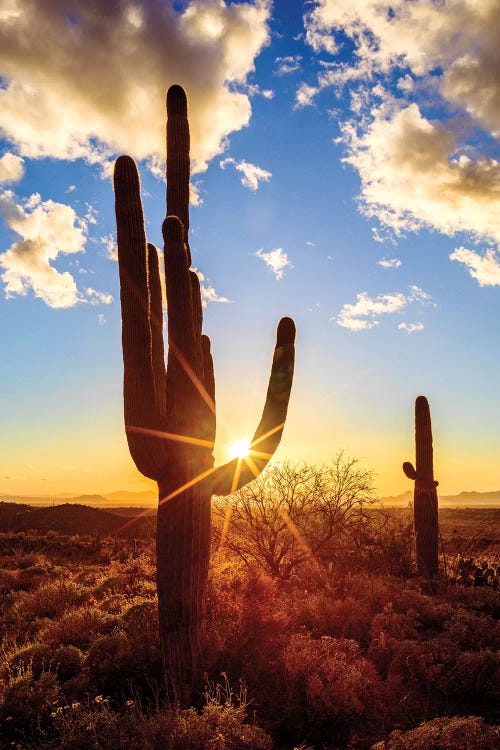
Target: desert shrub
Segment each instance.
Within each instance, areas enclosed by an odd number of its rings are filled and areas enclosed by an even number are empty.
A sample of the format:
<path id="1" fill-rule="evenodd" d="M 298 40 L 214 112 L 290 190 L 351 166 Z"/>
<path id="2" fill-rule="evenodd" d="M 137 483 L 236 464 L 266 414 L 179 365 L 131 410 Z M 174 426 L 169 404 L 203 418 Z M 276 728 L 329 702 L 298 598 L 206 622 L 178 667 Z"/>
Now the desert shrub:
<path id="1" fill-rule="evenodd" d="M 123 590 L 125 586 L 125 582 L 122 576 L 116 574 L 105 578 L 106 579 L 100 581 L 96 586 L 94 584 L 93 593 L 96 597 L 100 597 Z"/>
<path id="2" fill-rule="evenodd" d="M 231 496 L 230 505 L 225 501 L 214 502 L 214 535 L 217 543 L 222 543 L 250 567 L 256 567 L 270 576 L 284 580 L 315 568 L 318 575 L 324 578 L 336 563 L 352 560 L 355 565 L 372 519 L 365 512 L 365 506 L 374 502 L 373 473 L 360 468 L 357 461 L 338 453 L 328 465 L 319 467 L 304 462 L 295 464 L 285 462 L 266 471 L 255 480 Z M 229 511 L 231 521 L 225 533 L 225 518 Z"/>
<path id="3" fill-rule="evenodd" d="M 29 568 L 37 565 L 38 561 L 38 555 L 34 552 L 19 552 L 14 555 L 14 559 L 13 561 L 16 567 L 21 570 L 25 570 Z"/>
<path id="4" fill-rule="evenodd" d="M 411 520 L 399 520 L 388 513 L 379 512 L 374 517 L 375 526 L 363 547 L 361 558 L 365 568 L 374 572 L 405 578 L 411 577 L 415 572 L 414 547 L 414 535 L 413 524 Z"/>
<path id="5" fill-rule="evenodd" d="M 476 652 L 458 653 L 450 668 L 442 671 L 437 682 L 438 687 L 447 695 L 449 708 L 454 712 L 479 713 L 486 718 L 493 720 L 500 720 L 500 653 L 487 650 Z"/>
<path id="6" fill-rule="evenodd" d="M 497 750 L 500 745 L 500 729 L 484 723 L 482 718 L 470 716 L 471 717 L 444 717 L 431 720 L 408 732 L 395 731 L 391 734 L 389 739 L 375 744 L 371 750 Z"/>
<path id="7" fill-rule="evenodd" d="M 95 691 L 122 700 L 124 696 L 130 695 L 133 690 L 140 691 L 143 696 L 150 697 L 156 686 L 163 684 L 162 671 L 162 662 L 158 634 L 154 633 L 154 638 L 143 638 L 139 640 L 130 639 L 124 631 L 97 638 L 92 645 L 84 664 L 89 673 L 90 684 Z"/>
<path id="8" fill-rule="evenodd" d="M 47 626 L 40 632 L 40 639 L 46 643 L 55 644 L 73 645 L 85 651 L 100 633 L 108 632 L 116 623 L 94 607 L 85 606 L 72 609 L 63 613 L 58 619 L 51 620 Z"/>
<path id="9" fill-rule="evenodd" d="M 130 606 L 123 614 L 121 618 L 121 625 L 131 640 L 154 642 L 158 637 L 158 607 L 156 601 L 145 601 Z"/>
<path id="10" fill-rule="evenodd" d="M 372 664 L 362 657 L 357 643 L 347 639 L 336 639 L 325 636 L 315 640 L 308 634 L 294 634 L 283 652 L 284 678 L 282 688 L 287 697 L 283 708 L 285 722 L 297 725 L 296 729 L 314 743 L 334 739 L 338 742 L 347 738 L 354 728 L 358 727 L 366 717 L 368 707 L 377 703 L 381 685 Z"/>
<path id="11" fill-rule="evenodd" d="M 500 620 L 500 597 L 498 592 L 488 587 L 469 588 L 457 586 L 448 590 L 447 595 L 451 603 L 459 606 L 462 605 L 481 614 L 485 614 L 489 615 L 497 620 Z"/>
<path id="12" fill-rule="evenodd" d="M 38 679 L 41 675 L 43 671 L 48 671 L 52 656 L 52 650 L 48 645 L 38 643 L 26 646 L 16 651 L 13 656 L 9 659 L 7 674 L 4 675 L 4 679 L 8 679 L 10 675 L 21 675 L 31 671 L 33 678 Z"/>
<path id="13" fill-rule="evenodd" d="M 43 672 L 37 680 L 30 674 L 24 675 L 12 681 L 5 691 L 2 704 L 0 706 L 0 734 L 6 747 L 18 739 L 25 737 L 32 740 L 48 725 L 53 705 L 61 698 L 61 691 L 55 675 L 49 672 Z"/>
<path id="14" fill-rule="evenodd" d="M 127 750 L 225 750 L 271 750 L 272 742 L 269 736 L 257 726 L 246 723 L 246 706 L 244 695 L 236 697 L 230 692 L 225 695 L 216 690 L 206 696 L 206 704 L 199 714 L 195 709 L 181 710 L 168 710 L 147 715 L 131 700 L 127 702 L 124 712 L 118 713 L 112 711 L 108 700 L 99 695 L 88 706 L 78 704 L 59 706 L 52 711 L 56 738 L 40 745 L 40 750 Z"/>
<path id="15" fill-rule="evenodd" d="M 34 565 L 20 570 L 18 574 L 18 587 L 26 590 L 36 588 L 43 579 L 48 577 L 50 574 L 46 567 L 39 565 Z"/>
<path id="16" fill-rule="evenodd" d="M 292 605 L 295 625 L 299 627 L 304 627 L 309 631 L 317 636 L 327 635 L 332 637 L 353 639 L 365 646 L 369 640 L 369 635 L 372 618 L 371 608 L 368 602 L 348 596 L 344 599 L 334 598 L 328 589 L 304 593 L 302 589 L 298 589 L 294 594 Z"/>
<path id="17" fill-rule="evenodd" d="M 481 616 L 476 612 L 471 612 L 461 608 L 454 608 L 449 618 L 443 625 L 443 634 L 450 639 L 459 645 L 462 650 L 475 651 L 485 648 L 500 649 L 500 623 L 488 615 Z"/>
<path id="18" fill-rule="evenodd" d="M 65 682 L 77 676 L 81 671 L 84 655 L 80 649 L 73 645 L 63 645 L 55 649 L 52 655 L 51 663 L 54 667 L 58 678 L 60 682 Z"/>
<path id="19" fill-rule="evenodd" d="M 228 673 L 233 682 L 241 677 L 246 681 L 253 695 L 255 688 L 262 684 L 266 685 L 269 692 L 271 684 L 276 682 L 276 663 L 290 632 L 290 613 L 287 609 L 286 603 L 277 581 L 261 573 L 249 571 L 243 579 L 238 593 L 234 592 L 234 600 L 229 610 L 225 609 L 226 600 L 213 597 L 210 603 L 209 622 L 205 636 L 206 640 L 206 651 L 210 656 L 212 669 L 216 675 L 223 671 Z M 211 632 L 215 634 L 215 643 L 219 643 L 220 652 L 216 655 L 212 652 Z M 224 642 L 222 631 L 218 633 L 218 623 L 221 616 L 224 627 Z"/>
<path id="20" fill-rule="evenodd" d="M 121 614 L 126 607 L 129 600 L 124 594 L 120 593 L 116 593 L 109 596 L 104 599 L 99 605 L 100 609 L 104 612 L 111 614 Z"/>
<path id="21" fill-rule="evenodd" d="M 84 602 L 88 595 L 87 589 L 70 580 L 62 580 L 58 579 L 42 585 L 33 592 L 21 592 L 13 608 L 14 615 L 21 619 L 46 618 L 54 618 L 67 609 Z"/>
<path id="22" fill-rule="evenodd" d="M 39 679 L 43 672 L 55 672 L 59 680 L 63 682 L 72 678 L 80 672 L 84 654 L 74 646 L 59 646 L 53 649 L 50 645 L 43 643 L 35 643 L 35 644 L 23 647 L 15 651 L 8 661 L 7 668 L 3 670 L 2 678 L 7 682 L 12 681 L 15 677 L 30 674 L 34 680 Z"/>
<path id="23" fill-rule="evenodd" d="M 19 583 L 18 576 L 15 572 L 7 569 L 1 568 L 0 571 L 0 597 L 3 599 L 11 592 L 21 587 Z"/>

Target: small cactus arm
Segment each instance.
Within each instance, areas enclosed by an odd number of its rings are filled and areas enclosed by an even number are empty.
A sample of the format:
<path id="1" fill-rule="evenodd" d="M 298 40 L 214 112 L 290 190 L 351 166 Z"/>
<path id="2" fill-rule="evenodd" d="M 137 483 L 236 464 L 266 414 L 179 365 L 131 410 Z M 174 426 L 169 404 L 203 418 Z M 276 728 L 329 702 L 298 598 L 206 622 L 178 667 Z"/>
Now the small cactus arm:
<path id="1" fill-rule="evenodd" d="M 418 396 L 415 402 L 415 433 L 416 455 L 416 468 L 409 462 L 403 463 L 403 470 L 406 476 L 415 481 L 414 492 L 414 522 L 417 566 L 418 574 L 430 578 L 438 574 L 438 505 L 437 490 L 438 482 L 434 480 L 432 432 L 430 410 L 427 399 L 423 396 Z"/>
<path id="2" fill-rule="evenodd" d="M 121 155 L 116 162 L 114 176 L 122 317 L 122 336 L 124 367 L 124 411 L 127 440 L 133 460 L 142 473 L 158 482 L 159 498 L 157 529 L 157 581 L 160 633 L 167 684 L 181 703 L 188 703 L 200 672 L 200 627 L 210 551 L 210 502 L 212 494 L 224 495 L 234 492 L 260 473 L 278 447 L 285 422 L 293 376 L 295 327 L 291 318 L 283 318 L 279 324 L 268 390 L 262 417 L 254 436 L 248 460 L 238 459 L 214 468 L 213 450 L 216 429 L 214 372 L 209 338 L 202 334 L 202 308 L 199 279 L 191 269 L 187 232 L 189 224 L 189 132 L 186 94 L 180 86 L 172 86 L 167 93 L 167 215 L 163 227 L 168 326 L 167 367 L 164 358 L 162 300 L 157 249 L 146 241 L 137 167 L 131 157 Z"/>

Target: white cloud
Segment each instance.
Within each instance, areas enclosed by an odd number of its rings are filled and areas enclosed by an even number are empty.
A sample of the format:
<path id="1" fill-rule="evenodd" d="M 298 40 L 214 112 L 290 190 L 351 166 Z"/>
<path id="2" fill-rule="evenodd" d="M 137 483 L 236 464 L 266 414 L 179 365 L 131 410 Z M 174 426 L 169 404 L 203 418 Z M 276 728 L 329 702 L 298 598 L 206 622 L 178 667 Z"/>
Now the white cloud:
<path id="1" fill-rule="evenodd" d="M 500 18 L 498 0 L 414 0 L 316 0 L 305 16 L 306 39 L 315 51 L 336 54 L 346 35 L 354 47 L 351 61 L 335 62 L 320 66 L 315 86 L 308 86 L 309 98 L 299 89 L 297 95 L 307 105 L 320 90 L 330 87 L 338 94 L 347 83 L 350 87 L 352 119 L 341 124 L 342 138 L 347 148 L 347 161 L 358 171 L 361 179 L 360 209 L 368 216 L 377 219 L 382 229 L 374 239 L 384 239 L 387 229 L 396 234 L 425 228 L 436 229 L 450 236 L 458 232 L 470 233 L 475 240 L 500 242 L 500 216 L 497 207 L 500 184 L 500 164 L 495 149 L 495 140 L 500 134 Z"/>
<path id="2" fill-rule="evenodd" d="M 399 330 L 403 330 L 410 334 L 424 330 L 424 325 L 421 323 L 401 323 L 397 326 Z"/>
<path id="3" fill-rule="evenodd" d="M 104 249 L 104 254 L 107 259 L 118 262 L 118 249 L 116 241 L 115 236 L 111 234 L 108 234 L 100 239 L 100 242 Z"/>
<path id="4" fill-rule="evenodd" d="M 223 169 L 230 165 L 234 166 L 236 170 L 243 174 L 241 180 L 241 184 L 254 192 L 258 189 L 260 180 L 261 181 L 269 182 L 272 176 L 271 172 L 265 170 L 258 166 L 243 160 L 238 163 L 232 156 L 220 161 L 220 167 Z"/>
<path id="5" fill-rule="evenodd" d="M 295 72 L 300 69 L 301 65 L 302 56 L 298 55 L 294 55 L 290 56 L 280 57 L 275 58 L 275 62 L 277 65 L 275 72 L 276 75 L 280 76 L 289 74 Z"/>
<path id="6" fill-rule="evenodd" d="M 39 194 L 34 194 L 22 203 L 18 202 L 13 192 L 9 190 L 0 191 L 0 213 L 8 227 L 22 239 L 12 244 L 0 257 L 1 278 L 5 285 L 5 296 L 26 295 L 30 289 L 51 308 L 66 308 L 74 306 L 79 302 L 89 301 L 93 304 L 112 302 L 112 297 L 90 289 L 84 292 L 79 291 L 72 275 L 68 271 L 60 272 L 51 264 L 61 255 L 70 255 L 83 252 L 86 240 L 87 226 L 85 219 L 79 218 L 72 207 L 49 200 L 43 202 Z"/>
<path id="7" fill-rule="evenodd" d="M 318 93 L 319 89 L 318 87 L 311 86 L 303 81 L 299 86 L 296 93 L 296 99 L 295 108 L 297 109 L 305 107 L 311 105 L 313 101 L 315 95 Z"/>
<path id="8" fill-rule="evenodd" d="M 497 43 L 500 30 L 500 17 L 497 0 L 449 0 L 439 3 L 434 0 L 419 0 L 413 3 L 402 0 L 318 0 L 305 19 L 307 32 L 306 39 L 316 51 L 326 50 L 332 52 L 337 50 L 336 34 L 345 33 L 354 43 L 356 62 L 349 67 L 351 77 L 365 78 L 370 73 L 390 73 L 394 68 L 407 69 L 416 77 L 434 76 L 444 98 L 463 108 L 492 132 L 500 131 L 500 100 L 498 96 L 500 61 L 500 51 Z M 410 84 L 405 74 L 403 88 Z"/>
<path id="9" fill-rule="evenodd" d="M 339 325 L 353 331 L 368 330 L 379 324 L 378 318 L 382 315 L 387 314 L 402 313 L 411 303 L 424 303 L 430 300 L 430 295 L 417 286 L 411 285 L 409 294 L 398 292 L 381 295 L 373 298 L 364 292 L 357 294 L 355 304 L 344 304 L 340 312 L 336 318 L 332 318 Z"/>
<path id="10" fill-rule="evenodd" d="M 19 182 L 24 175 L 24 162 L 22 158 L 9 152 L 3 155 L 0 159 L 0 184 L 5 184 Z"/>
<path id="11" fill-rule="evenodd" d="M 397 268 L 401 266 L 402 264 L 401 260 L 397 258 L 392 258 L 388 259 L 384 258 L 381 258 L 377 263 L 384 268 Z"/>
<path id="12" fill-rule="evenodd" d="M 248 74 L 253 71 L 255 58 L 269 40 L 270 1 L 260 0 L 229 4 L 220 0 L 192 0 L 178 13 L 169 2 L 134 4 L 118 2 L 99 4 L 99 10 L 84 0 L 72 0 L 71 13 L 57 0 L 15 3 L 11 12 L 0 14 L 0 130 L 24 157 L 84 158 L 91 163 L 108 163 L 111 154 L 126 152 L 138 159 L 164 158 L 164 93 L 171 83 L 179 83 L 186 88 L 189 97 L 193 171 L 201 171 L 212 157 L 223 150 L 229 134 L 247 125 L 251 114 L 250 99 L 244 88 Z"/>
<path id="13" fill-rule="evenodd" d="M 287 255 L 282 248 L 277 248 L 265 253 L 262 248 L 256 251 L 255 255 L 263 261 L 274 274 L 277 280 L 282 280 L 286 268 L 292 268 L 293 266 Z"/>
<path id="14" fill-rule="evenodd" d="M 231 301 L 227 298 L 217 294 L 213 286 L 211 285 L 202 272 L 195 268 L 192 270 L 194 270 L 198 277 L 200 282 L 200 287 L 202 306 L 205 309 L 209 303 L 217 302 L 220 303 L 230 303 Z"/>
<path id="15" fill-rule="evenodd" d="M 310 247 L 315 247 L 316 245 L 316 243 L 312 241 L 306 241 L 306 245 Z"/>
<path id="16" fill-rule="evenodd" d="M 450 259 L 464 264 L 467 268 L 471 277 L 477 280 L 480 286 L 500 286 L 500 253 L 492 249 L 488 249 L 482 254 L 464 247 L 458 247 L 449 257 Z"/>
<path id="17" fill-rule="evenodd" d="M 113 303 L 113 296 L 110 294 L 108 294 L 94 290 L 93 288 L 88 287 L 84 291 L 85 299 L 81 301 L 85 301 L 92 305 L 105 304 L 107 305 Z"/>
<path id="18" fill-rule="evenodd" d="M 104 314 L 98 314 L 97 317 L 97 322 L 99 326 L 103 326 L 106 325 L 107 321 Z"/>
<path id="19" fill-rule="evenodd" d="M 423 227 L 434 228 L 448 235 L 461 231 L 470 232 L 478 238 L 500 240 L 500 214 L 498 210 L 498 195 L 500 191 L 500 161 L 485 156 L 473 158 L 459 149 L 454 132 L 445 125 L 431 121 L 423 116 L 417 104 L 413 103 L 398 111 L 388 113 L 384 105 L 374 110 L 372 122 L 359 133 L 352 124 L 344 125 L 343 130 L 348 152 L 345 160 L 359 172 L 361 180 L 361 208 L 367 216 L 377 218 L 381 224 L 398 234 L 405 231 L 414 231 Z"/>

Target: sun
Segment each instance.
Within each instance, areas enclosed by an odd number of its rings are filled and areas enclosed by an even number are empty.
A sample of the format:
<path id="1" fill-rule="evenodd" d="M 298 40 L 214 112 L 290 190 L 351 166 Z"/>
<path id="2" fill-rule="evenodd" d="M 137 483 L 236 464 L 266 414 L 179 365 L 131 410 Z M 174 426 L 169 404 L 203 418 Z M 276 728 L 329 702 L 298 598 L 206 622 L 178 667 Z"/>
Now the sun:
<path id="1" fill-rule="evenodd" d="M 243 459 L 249 455 L 251 448 L 251 441 L 245 438 L 233 441 L 234 442 L 227 447 L 227 449 L 230 461 L 235 458 L 239 458 Z"/>

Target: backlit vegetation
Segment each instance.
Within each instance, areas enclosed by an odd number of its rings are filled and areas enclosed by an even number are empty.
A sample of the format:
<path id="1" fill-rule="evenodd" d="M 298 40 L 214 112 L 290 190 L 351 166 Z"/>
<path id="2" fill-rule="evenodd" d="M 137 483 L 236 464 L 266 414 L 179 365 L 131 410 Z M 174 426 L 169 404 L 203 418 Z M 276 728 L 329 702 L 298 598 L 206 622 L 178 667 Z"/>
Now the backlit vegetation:
<path id="1" fill-rule="evenodd" d="M 367 750 L 376 744 L 378 750 L 492 750 L 497 747 L 500 697 L 500 597 L 492 586 L 462 586 L 451 569 L 429 586 L 415 574 L 412 537 L 403 519 L 372 508 L 371 477 L 355 463 L 341 457 L 327 468 L 280 466 L 233 498 L 234 527 L 220 505 L 213 532 L 213 549 L 203 633 L 203 658 L 208 678 L 193 707 L 185 710 L 165 703 L 158 632 L 154 544 L 152 540 L 82 537 L 32 532 L 0 534 L 0 584 L 2 648 L 0 658 L 0 747 L 18 750 L 165 750 L 306 748 Z M 245 535 L 264 511 L 270 519 L 267 543 L 285 551 L 277 568 L 247 551 L 257 542 Z M 279 512 L 287 486 L 297 496 L 312 486 L 332 503 L 327 509 L 304 512 L 309 503 L 297 497 L 299 511 L 288 501 L 288 524 Z M 347 466 L 362 490 L 346 505 L 344 492 L 335 497 L 335 477 Z M 240 515 L 237 506 L 247 501 L 251 490 L 259 500 Z M 86 552 L 73 559 L 69 553 L 76 545 Z M 337 517 L 334 533 L 323 527 Z M 333 517 L 333 507 L 349 512 Z"/>

